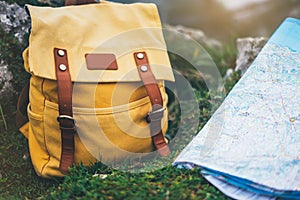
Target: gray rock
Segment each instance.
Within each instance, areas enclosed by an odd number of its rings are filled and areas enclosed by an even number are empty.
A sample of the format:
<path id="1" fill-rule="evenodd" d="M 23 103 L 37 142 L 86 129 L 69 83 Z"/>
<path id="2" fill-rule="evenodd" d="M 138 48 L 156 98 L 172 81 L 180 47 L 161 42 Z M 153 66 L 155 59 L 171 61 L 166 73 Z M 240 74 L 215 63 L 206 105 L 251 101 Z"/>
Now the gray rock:
<path id="1" fill-rule="evenodd" d="M 296 6 L 298 7 L 293 8 L 290 12 L 288 16 L 296 18 L 300 18 L 300 6 Z"/>
<path id="2" fill-rule="evenodd" d="M 223 78 L 225 80 L 230 78 L 234 71 L 232 68 L 231 68 L 227 69 L 227 70 Z"/>
<path id="3" fill-rule="evenodd" d="M 182 36 L 186 38 L 186 39 L 190 39 L 194 40 L 200 44 L 208 46 L 208 47 L 220 50 L 222 46 L 221 42 L 217 41 L 219 40 L 212 39 L 207 37 L 204 32 L 198 29 L 189 28 L 181 25 L 174 26 L 166 24 L 165 23 L 164 28 L 171 31 L 175 33 L 182 34 Z"/>
<path id="4" fill-rule="evenodd" d="M 6 94 L 9 93 L 14 92 L 13 85 L 12 87 L 11 81 L 13 78 L 13 77 L 12 73 L 8 71 L 7 66 L 2 61 L 0 64 L 0 96 L 1 96 L 6 93 Z"/>
<path id="5" fill-rule="evenodd" d="M 30 21 L 29 17 L 24 8 L 21 8 L 18 4 L 14 3 L 13 4 L 9 4 L 3 1 L 0 1 L 0 27 L 6 32 L 13 35 L 17 38 L 20 43 L 24 42 L 24 36 L 28 33 L 30 26 Z M 0 61 L 0 96 L 13 94 L 14 92 L 13 85 L 12 87 L 11 80 L 13 79 L 13 75 L 12 74 L 8 69 L 7 65 L 1 60 Z M 0 48 L 0 55 L 2 53 Z"/>
<path id="6" fill-rule="evenodd" d="M 236 65 L 235 71 L 241 70 L 241 75 L 243 75 L 244 74 L 255 59 L 256 57 L 267 41 L 267 38 L 261 37 L 256 38 L 252 38 L 248 37 L 250 38 L 238 38 L 237 41 L 237 48 L 238 52 L 237 56 Z"/>
<path id="7" fill-rule="evenodd" d="M 47 5 L 52 6 L 64 5 L 65 0 L 38 0 L 39 3 Z"/>
<path id="8" fill-rule="evenodd" d="M 18 4 L 14 3 L 13 4 L 9 4 L 3 1 L 0 1 L 0 25 L 3 29 L 5 31 L 14 35 L 21 42 L 23 42 L 24 35 L 27 34 L 30 27 L 30 22 L 29 17 L 24 8 L 21 8 Z"/>

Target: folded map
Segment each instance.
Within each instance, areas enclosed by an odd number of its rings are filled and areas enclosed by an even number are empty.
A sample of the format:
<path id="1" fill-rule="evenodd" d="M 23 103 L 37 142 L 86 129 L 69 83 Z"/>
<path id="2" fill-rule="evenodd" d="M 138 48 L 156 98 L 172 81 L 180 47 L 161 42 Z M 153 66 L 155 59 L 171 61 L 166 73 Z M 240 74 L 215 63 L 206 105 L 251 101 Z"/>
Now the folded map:
<path id="1" fill-rule="evenodd" d="M 279 197 L 286 199 L 300 199 L 300 20 L 292 18 L 287 18 L 272 36 L 245 74 L 228 95 L 220 107 L 213 115 L 209 121 L 193 140 L 181 153 L 177 158 L 174 164 L 189 167 L 201 167 L 203 176 L 223 192 L 234 199 L 271 199 Z"/>

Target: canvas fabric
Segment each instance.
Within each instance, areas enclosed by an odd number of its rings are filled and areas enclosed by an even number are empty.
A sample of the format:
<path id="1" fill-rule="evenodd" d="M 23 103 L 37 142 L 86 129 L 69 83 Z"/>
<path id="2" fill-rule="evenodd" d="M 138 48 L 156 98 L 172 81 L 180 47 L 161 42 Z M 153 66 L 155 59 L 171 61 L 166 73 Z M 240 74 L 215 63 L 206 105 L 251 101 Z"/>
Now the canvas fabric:
<path id="1" fill-rule="evenodd" d="M 77 6 L 71 6 L 58 8 L 27 6 L 32 25 L 28 48 L 23 52 L 24 64 L 26 70 L 32 75 L 30 80 L 29 101 L 27 109 L 29 121 L 19 129 L 29 139 L 29 149 L 33 165 L 38 175 L 45 177 L 65 176 L 59 169 L 61 159 L 62 143 L 60 127 L 57 118 L 59 114 L 57 80 L 55 73 L 55 64 L 53 54 L 53 48 L 63 48 L 68 54 L 68 60 L 73 89 L 72 100 L 73 116 L 76 121 L 77 132 L 74 137 L 75 146 L 74 163 L 82 163 L 87 165 L 100 160 L 105 162 L 126 159 L 127 156 L 139 156 L 155 150 L 151 138 L 150 127 L 146 118 L 152 107 L 148 94 L 139 76 L 133 55 L 137 52 L 145 52 L 159 88 L 163 101 L 163 106 L 167 107 L 168 98 L 164 85 L 165 80 L 174 81 L 160 22 L 156 6 L 152 4 L 139 3 L 133 4 L 125 4 L 106 2 Z M 99 54 L 112 53 L 116 58 L 117 70 L 89 70 L 85 59 L 87 53 Z M 161 128 L 164 135 L 168 126 L 168 113 L 166 109 L 161 120 Z"/>

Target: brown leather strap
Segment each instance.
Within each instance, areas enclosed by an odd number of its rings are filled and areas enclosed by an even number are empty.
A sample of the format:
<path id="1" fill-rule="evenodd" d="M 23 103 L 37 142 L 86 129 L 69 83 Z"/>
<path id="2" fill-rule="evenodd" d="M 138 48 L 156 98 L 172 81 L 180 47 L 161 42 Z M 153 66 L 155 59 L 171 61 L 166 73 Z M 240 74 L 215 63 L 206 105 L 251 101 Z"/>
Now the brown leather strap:
<path id="1" fill-rule="evenodd" d="M 161 156 L 166 156 L 170 154 L 170 150 L 166 142 L 162 132 L 161 124 L 161 120 L 164 115 L 163 101 L 160 90 L 154 75 L 151 70 L 147 56 L 146 52 L 138 52 L 134 53 L 134 57 L 138 70 L 139 75 L 145 87 L 151 102 L 152 106 L 152 112 L 149 113 L 150 123 L 150 130 L 153 143 L 156 148 Z"/>
<path id="2" fill-rule="evenodd" d="M 80 5 L 93 3 L 97 3 L 97 1 L 95 0 L 66 0 L 65 2 L 65 6 L 74 5 Z"/>
<path id="3" fill-rule="evenodd" d="M 17 104 L 16 121 L 16 125 L 19 129 L 29 121 L 27 114 L 27 107 L 29 103 L 29 82 L 27 82 L 25 86 L 23 88 L 19 95 L 18 101 Z"/>
<path id="4" fill-rule="evenodd" d="M 73 119 L 72 102 L 72 83 L 69 68 L 67 54 L 67 50 L 55 48 L 54 50 L 55 66 L 57 82 L 58 92 L 59 115 L 57 119 L 59 123 L 61 132 L 62 146 L 61 156 L 60 163 L 60 170 L 65 173 L 67 173 L 69 167 L 73 164 L 74 160 L 74 148 L 75 150 L 74 141 L 74 136 L 76 132 L 75 120 Z"/>

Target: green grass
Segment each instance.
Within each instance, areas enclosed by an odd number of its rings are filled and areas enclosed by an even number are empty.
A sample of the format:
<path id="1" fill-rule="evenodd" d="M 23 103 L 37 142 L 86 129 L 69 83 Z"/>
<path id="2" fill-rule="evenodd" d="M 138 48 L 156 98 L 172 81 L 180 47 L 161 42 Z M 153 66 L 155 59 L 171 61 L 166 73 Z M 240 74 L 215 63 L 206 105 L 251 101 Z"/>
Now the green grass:
<path id="1" fill-rule="evenodd" d="M 1 104 L 0 105 L 0 113 L 1 119 L 0 123 L 1 121 L 4 126 L 4 128 L 7 132 L 7 128 L 8 129 L 6 120 L 4 114 Z"/>
<path id="2" fill-rule="evenodd" d="M 45 192 L 49 187 L 53 187 L 58 182 L 51 180 L 47 180 L 37 177 L 33 169 L 29 159 L 23 159 L 24 154 L 27 153 L 27 142 L 20 133 L 15 130 L 9 129 L 6 131 L 1 131 L 0 138 L 0 158 L 1 156 L 0 165 L 0 199 L 24 199 L 26 198 L 33 199 L 42 195 L 46 193 Z"/>
<path id="3" fill-rule="evenodd" d="M 79 166 L 74 169 L 70 176 L 66 177 L 63 184 L 55 191 L 50 193 L 45 199 L 228 199 L 213 187 L 212 187 L 201 177 L 199 169 L 189 170 L 183 169 L 179 169 L 175 167 L 169 166 L 159 170 L 143 173 L 132 173 L 113 170 L 102 165 L 97 165 L 89 169 Z M 94 175 L 96 171 L 98 174 Z"/>

